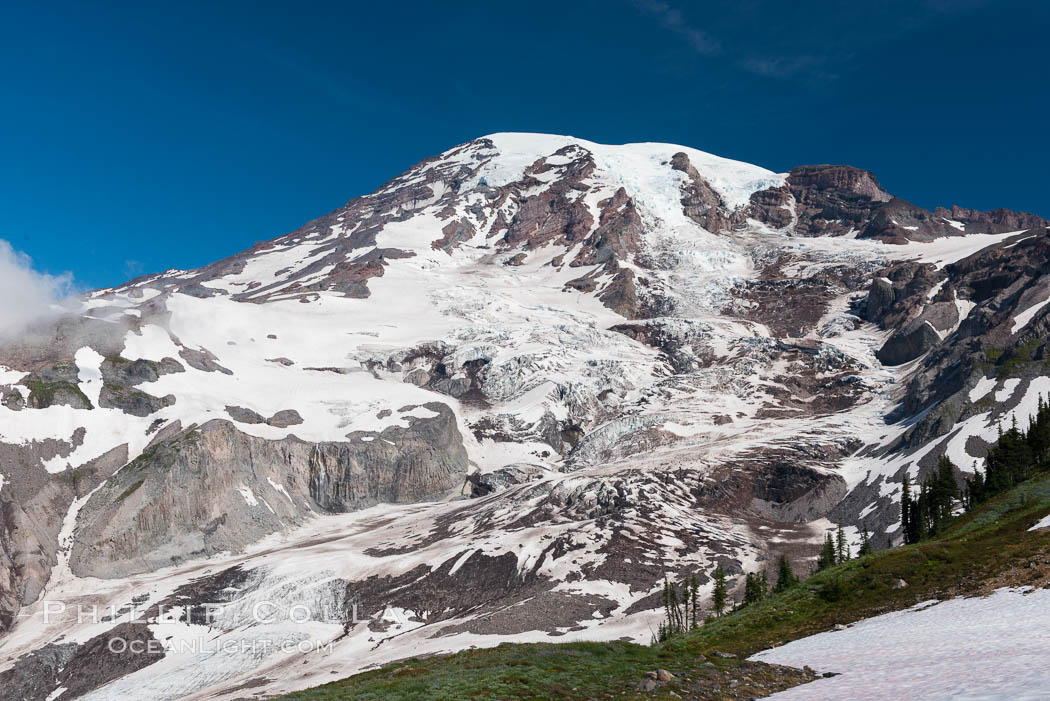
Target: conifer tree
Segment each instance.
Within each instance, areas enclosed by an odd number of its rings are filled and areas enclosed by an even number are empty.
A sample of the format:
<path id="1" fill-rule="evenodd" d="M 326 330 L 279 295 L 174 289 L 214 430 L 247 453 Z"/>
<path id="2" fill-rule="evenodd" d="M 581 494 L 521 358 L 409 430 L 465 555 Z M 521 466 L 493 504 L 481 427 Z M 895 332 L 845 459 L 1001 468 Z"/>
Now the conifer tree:
<path id="1" fill-rule="evenodd" d="M 693 604 L 691 626 L 694 630 L 698 628 L 699 614 L 699 581 L 696 573 L 694 572 L 691 577 L 690 587 Z"/>
<path id="2" fill-rule="evenodd" d="M 966 480 L 965 501 L 965 506 L 966 510 L 970 510 L 974 508 L 985 500 L 985 479 L 975 460 L 973 466 L 973 477 Z"/>
<path id="3" fill-rule="evenodd" d="M 717 616 L 721 616 L 725 610 L 728 598 L 728 594 L 725 571 L 720 563 L 714 571 L 713 576 L 714 584 L 712 598 L 712 602 L 714 611 Z"/>
<path id="4" fill-rule="evenodd" d="M 859 558 L 872 553 L 873 549 L 866 523 L 863 523 L 862 536 L 861 544 L 858 553 Z"/>
<path id="5" fill-rule="evenodd" d="M 928 538 L 929 534 L 929 522 L 928 518 L 929 510 L 929 489 L 927 481 L 922 483 L 918 498 L 916 501 L 912 519 L 915 535 L 913 542 L 917 543 Z"/>
<path id="6" fill-rule="evenodd" d="M 842 564 L 851 558 L 850 549 L 843 528 L 840 524 L 837 530 L 835 546 L 835 564 Z"/>
<path id="7" fill-rule="evenodd" d="M 684 583 L 680 594 L 678 585 L 670 581 L 665 577 L 663 597 L 665 612 L 665 622 L 660 626 L 658 640 L 664 641 L 685 631 L 689 617 L 690 607 L 690 589 Z"/>
<path id="8" fill-rule="evenodd" d="M 1033 461 L 1037 464 L 1045 463 L 1050 455 L 1050 411 L 1044 396 L 1040 395 L 1038 399 L 1037 413 L 1032 419 L 1026 437 L 1031 453 Z"/>
<path id="9" fill-rule="evenodd" d="M 681 631 L 686 630 L 690 619 L 690 607 L 691 591 L 688 586 L 688 578 L 685 578 L 681 583 L 680 587 L 682 602 L 683 600 L 683 613 L 681 623 Z"/>
<path id="10" fill-rule="evenodd" d="M 786 555 L 781 555 L 778 566 L 778 577 L 773 589 L 774 593 L 779 593 L 785 591 L 798 584 L 799 580 L 793 571 L 789 561 Z"/>
<path id="11" fill-rule="evenodd" d="M 665 576 L 665 580 L 662 594 L 665 613 L 664 621 L 659 625 L 657 639 L 660 642 L 665 642 L 669 637 L 669 623 L 671 619 L 670 605 L 668 583 Z"/>
<path id="12" fill-rule="evenodd" d="M 913 542 L 912 537 L 913 527 L 911 523 L 912 509 L 912 501 L 910 489 L 910 480 L 906 471 L 902 481 L 901 504 L 901 509 L 902 531 L 904 535 L 904 541 L 907 545 Z"/>
<path id="13" fill-rule="evenodd" d="M 829 530 L 826 534 L 823 546 L 817 562 L 817 567 L 818 571 L 833 567 L 836 563 L 836 547 Z"/>
<path id="14" fill-rule="evenodd" d="M 1039 396 L 1036 415 L 1031 416 L 1027 430 L 1023 431 L 1018 427 L 1016 413 L 1011 418 L 1010 429 L 1004 430 L 999 424 L 997 442 L 990 449 L 985 460 L 983 472 L 975 465 L 973 477 L 966 479 L 965 507 L 971 509 L 1032 476 L 1037 471 L 1047 471 L 1050 459 L 1050 405 L 1044 396 Z"/>
<path id="15" fill-rule="evenodd" d="M 750 605 L 761 600 L 761 595 L 758 590 L 758 575 L 750 572 L 745 574 L 745 586 L 744 597 L 741 605 L 744 606 Z"/>

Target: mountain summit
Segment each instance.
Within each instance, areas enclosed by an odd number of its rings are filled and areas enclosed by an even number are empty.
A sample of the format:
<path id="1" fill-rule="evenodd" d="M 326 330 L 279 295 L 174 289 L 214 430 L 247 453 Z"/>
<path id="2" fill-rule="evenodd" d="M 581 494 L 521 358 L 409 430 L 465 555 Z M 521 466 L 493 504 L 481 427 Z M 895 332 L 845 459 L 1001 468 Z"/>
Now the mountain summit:
<path id="1" fill-rule="evenodd" d="M 840 523 L 855 544 L 865 526 L 879 549 L 900 540 L 899 485 L 926 474 L 944 453 L 964 472 L 983 458 L 1003 421 L 1025 425 L 1050 384 L 1046 365 L 1050 260 L 1049 222 L 1030 214 L 917 207 L 886 192 L 872 173 L 848 166 L 809 165 L 780 174 L 679 146 L 652 143 L 608 146 L 564 136 L 494 133 L 425 160 L 376 190 L 282 237 L 196 270 L 171 270 L 85 295 L 78 312 L 38 324 L 0 346 L 0 647 L 0 682 L 33 698 L 228 698 L 300 688 L 399 657 L 513 640 L 648 638 L 661 616 L 662 580 L 698 571 L 703 595 L 712 591 L 708 574 L 720 563 L 736 585 L 784 555 L 806 570 L 827 530 Z M 117 632 L 162 647 L 155 656 L 99 653 Z M 77 601 L 114 609 L 108 620 L 79 620 L 72 605 L 45 617 L 48 603 Z M 170 649 L 166 641 L 232 643 L 214 655 Z M 331 642 L 328 656 L 306 652 Z"/>

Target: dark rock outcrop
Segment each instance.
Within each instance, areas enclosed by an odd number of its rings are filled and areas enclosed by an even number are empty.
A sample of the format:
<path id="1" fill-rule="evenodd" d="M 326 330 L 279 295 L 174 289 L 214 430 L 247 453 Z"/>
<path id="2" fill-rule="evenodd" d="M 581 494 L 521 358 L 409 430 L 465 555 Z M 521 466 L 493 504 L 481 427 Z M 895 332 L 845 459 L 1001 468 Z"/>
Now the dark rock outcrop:
<path id="1" fill-rule="evenodd" d="M 538 479 L 543 473 L 542 468 L 526 465 L 520 466 L 507 466 L 489 473 L 473 473 L 468 476 L 468 482 L 471 489 L 469 494 L 473 497 L 481 497 L 521 484 Z"/>
<path id="2" fill-rule="evenodd" d="M 1050 319 L 1041 312 L 1015 331 L 1016 316 L 1050 294 L 1050 236 L 1046 229 L 1035 229 L 944 267 L 945 283 L 931 301 L 923 285 L 903 293 L 896 307 L 916 315 L 911 323 L 921 320 L 935 326 L 939 312 L 947 298 L 966 300 L 973 307 L 959 323 L 958 328 L 932 348 L 909 379 L 898 408 L 888 416 L 890 422 L 922 414 L 903 436 L 899 448 L 910 449 L 946 434 L 956 423 L 979 411 L 966 396 L 981 378 L 1029 377 L 1045 373 L 1048 361 L 1045 339 L 1050 335 Z"/>
<path id="3" fill-rule="evenodd" d="M 277 411 L 273 416 L 266 420 L 267 424 L 275 427 L 282 428 L 299 425 L 305 422 L 299 412 L 293 409 Z"/>
<path id="4" fill-rule="evenodd" d="M 78 369 L 76 365 L 71 363 L 61 363 L 48 368 L 43 368 L 21 380 L 30 391 L 26 404 L 32 409 L 42 409 L 57 405 L 65 405 L 77 409 L 91 409 L 95 407 L 79 388 Z"/>
<path id="5" fill-rule="evenodd" d="M 73 699 L 80 697 L 116 679 L 149 666 L 164 658 L 163 645 L 154 637 L 146 623 L 123 622 L 83 643 L 51 643 L 17 660 L 12 666 L 0 674 L 0 686 L 5 698 L 26 701 L 44 701 L 49 698 L 57 698 L 52 693 L 62 686 L 61 697 Z"/>
<path id="6" fill-rule="evenodd" d="M 410 418 L 410 428 L 391 427 L 385 430 L 370 442 L 319 443 L 309 457 L 309 494 L 320 508 L 331 511 L 348 511 L 381 502 L 410 503 L 438 496 L 460 485 L 466 471 L 467 457 L 453 412 L 446 405 L 434 402 L 423 405 L 426 409 L 437 412 L 437 416 L 427 419 Z"/>
<path id="7" fill-rule="evenodd" d="M 895 333 L 891 337 L 875 355 L 884 365 L 894 366 L 909 362 L 921 356 L 939 343 L 940 339 L 939 335 L 930 322 L 923 319 L 916 319 Z"/>
<path id="8" fill-rule="evenodd" d="M 671 158 L 671 167 L 686 174 L 687 183 L 682 186 L 682 203 L 684 214 L 709 231 L 718 232 L 730 230 L 744 224 L 746 218 L 744 210 L 730 211 L 720 194 L 700 175 L 684 152 L 678 152 Z"/>
<path id="9" fill-rule="evenodd" d="M 626 260 L 639 251 L 643 226 L 635 205 L 622 187 L 610 198 L 599 202 L 601 212 L 597 228 L 585 239 L 583 249 L 569 265 L 574 266 L 607 264 L 616 260 Z"/>
<path id="10" fill-rule="evenodd" d="M 103 408 L 116 408 L 128 414 L 141 417 L 147 416 L 175 403 L 175 396 L 170 394 L 163 397 L 157 397 L 135 388 L 109 383 L 104 384 L 99 396 L 99 406 Z"/>
<path id="11" fill-rule="evenodd" d="M 875 273 L 871 282 L 864 308 L 864 319 L 877 324 L 884 329 L 892 329 L 899 328 L 921 313 L 923 309 L 929 302 L 927 295 L 943 276 L 934 265 L 909 262 L 897 262 Z M 944 294 L 950 293 L 954 289 L 948 285 L 947 289 L 941 288 Z M 955 297 L 947 297 L 943 301 L 951 301 Z"/>
<path id="12" fill-rule="evenodd" d="M 128 461 L 127 446 L 123 444 L 84 464 L 57 474 L 49 474 L 37 466 L 44 460 L 66 457 L 83 441 L 84 429 L 79 429 L 68 443 L 51 440 L 15 445 L 0 443 L 0 472 L 7 472 L 0 493 L 0 635 L 15 622 L 14 616 L 21 605 L 35 601 L 42 591 L 57 560 L 57 538 L 62 525 L 62 519 L 55 514 L 64 514 L 74 499 L 86 495 Z M 19 466 L 15 472 L 7 468 L 12 465 Z"/>
<path id="13" fill-rule="evenodd" d="M 967 229 L 979 229 L 995 233 L 1046 227 L 1050 226 L 1050 221 L 1034 214 L 1022 212 L 1016 212 L 1002 208 L 986 212 L 955 206 L 950 208 L 936 207 L 933 212 L 936 216 L 960 222 L 968 225 Z"/>
<path id="14" fill-rule="evenodd" d="M 185 372 L 185 367 L 175 359 L 167 357 L 158 362 L 144 359 L 128 360 L 120 356 L 113 355 L 105 358 L 101 364 L 100 369 L 104 382 L 131 387 L 144 383 L 153 382 L 166 374 Z"/>
<path id="15" fill-rule="evenodd" d="M 247 424 L 259 424 L 266 423 L 266 419 L 258 413 L 250 409 L 238 406 L 225 406 L 226 413 L 236 422 Z"/>
<path id="16" fill-rule="evenodd" d="M 786 220 L 781 208 L 790 201 L 794 201 L 795 232 L 800 235 L 839 235 L 861 230 L 880 206 L 892 198 L 884 191 L 870 172 L 848 166 L 816 165 L 795 167 L 789 174 L 785 186 L 775 189 L 775 193 L 756 193 L 752 197 L 751 216 L 772 226 L 783 226 Z"/>
<path id="17" fill-rule="evenodd" d="M 994 233 L 1046 226 L 1049 222 L 1035 215 L 1000 209 L 992 212 L 981 212 L 955 207 L 950 209 L 938 208 L 931 212 L 891 195 L 883 189 L 871 172 L 849 166 L 831 165 L 798 166 L 790 171 L 784 186 L 759 191 L 752 194 L 747 215 L 774 228 L 786 228 L 792 225 L 795 234 L 811 236 L 838 236 L 850 234 L 862 238 L 873 238 L 889 243 L 904 243 L 910 240 L 927 241 L 942 237 L 978 232 Z M 730 230 L 735 224 L 732 218 L 710 220 L 703 213 L 704 221 L 709 221 L 721 231 Z M 694 196 L 702 211 L 713 206 L 713 200 L 699 191 Z"/>

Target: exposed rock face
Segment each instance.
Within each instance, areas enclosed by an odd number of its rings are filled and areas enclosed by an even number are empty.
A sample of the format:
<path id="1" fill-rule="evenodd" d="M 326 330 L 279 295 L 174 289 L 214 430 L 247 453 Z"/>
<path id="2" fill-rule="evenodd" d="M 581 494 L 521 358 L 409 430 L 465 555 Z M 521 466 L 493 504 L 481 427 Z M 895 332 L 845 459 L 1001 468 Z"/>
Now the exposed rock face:
<path id="1" fill-rule="evenodd" d="M 877 357 L 884 365 L 891 366 L 899 365 L 918 358 L 936 345 L 940 340 L 940 336 L 930 322 L 920 319 L 916 319 L 895 333 L 877 353 Z"/>
<path id="2" fill-rule="evenodd" d="M 105 357 L 118 355 L 123 346 L 125 332 L 135 327 L 136 322 L 124 319 L 108 321 L 86 315 L 66 315 L 29 326 L 19 336 L 0 338 L 0 357 L 5 366 L 19 371 L 53 373 L 63 381 L 74 381 L 68 371 L 75 368 L 74 355 L 78 349 L 89 346 Z"/>
<path id="3" fill-rule="evenodd" d="M 380 502 L 411 503 L 439 496 L 461 484 L 466 471 L 467 458 L 454 415 L 446 405 L 435 402 L 423 407 L 438 414 L 430 419 L 412 419 L 408 429 L 389 428 L 367 443 L 352 442 L 319 445 L 309 457 L 310 495 L 321 508 L 332 511 L 345 511 Z"/>
<path id="4" fill-rule="evenodd" d="M 982 212 L 955 207 L 949 210 L 940 207 L 930 212 L 886 193 L 871 172 L 848 166 L 814 165 L 796 167 L 789 173 L 785 186 L 757 191 L 751 195 L 748 215 L 775 228 L 788 228 L 798 235 L 819 236 L 855 235 L 861 238 L 872 238 L 891 243 L 904 243 L 910 240 L 925 241 L 979 231 L 994 233 L 1046 226 L 1049 222 L 1035 215 L 1001 210 Z M 716 221 L 719 231 L 731 230 L 736 221 Z"/>
<path id="5" fill-rule="evenodd" d="M 282 428 L 304 424 L 304 420 L 297 410 L 291 409 L 287 409 L 278 411 L 266 421 L 267 424 L 275 427 Z"/>
<path id="6" fill-rule="evenodd" d="M 26 402 L 30 408 L 39 409 L 63 405 L 78 409 L 89 409 L 94 408 L 91 402 L 78 387 L 77 366 L 68 364 L 60 364 L 49 368 L 45 368 L 29 375 L 24 381 L 30 392 Z"/>
<path id="7" fill-rule="evenodd" d="M 934 209 L 934 215 L 967 224 L 971 230 L 981 229 L 997 232 L 1005 232 L 1039 228 L 1044 228 L 1050 226 L 1050 221 L 1033 214 L 1008 210 L 1002 208 L 987 212 L 964 208 L 957 206 L 953 206 L 949 209 L 938 207 Z"/>
<path id="8" fill-rule="evenodd" d="M 750 202 L 748 210 L 750 216 L 776 229 L 783 229 L 790 228 L 796 218 L 794 197 L 786 186 L 756 191 L 750 197 Z"/>
<path id="9" fill-rule="evenodd" d="M 788 463 L 784 463 L 774 460 L 755 476 L 753 490 L 754 500 L 750 507 L 768 518 L 778 521 L 802 523 L 812 521 L 831 511 L 848 494 L 844 480 L 837 476 L 823 474 Z"/>
<path id="10" fill-rule="evenodd" d="M 949 296 L 968 307 L 955 332 L 948 334 L 924 358 L 920 368 L 910 377 L 900 405 L 888 418 L 898 420 L 935 405 L 935 409 L 923 417 L 904 435 L 902 446 L 911 448 L 945 435 L 960 421 L 979 412 L 967 395 L 982 377 L 1017 378 L 1023 382 L 1043 373 L 1046 353 L 1045 339 L 1050 333 L 1050 323 L 1040 303 L 1050 297 L 1046 276 L 1050 273 L 1050 237 L 1045 229 L 1036 229 L 1005 240 L 1002 246 L 991 246 L 944 268 L 946 279 L 937 295 L 931 299 L 921 285 L 909 294 L 902 293 L 899 308 L 910 309 L 915 319 L 933 322 L 934 314 L 944 307 L 942 300 Z M 1027 323 L 1018 323 L 1018 316 L 1027 310 L 1036 310 Z"/>
<path id="11" fill-rule="evenodd" d="M 741 317 L 763 323 L 778 337 L 801 338 L 810 333 L 824 317 L 833 301 L 845 294 L 860 291 L 868 282 L 872 267 L 869 263 L 827 266 L 812 274 L 800 275 L 787 272 L 797 267 L 791 256 L 785 255 L 767 265 L 756 279 L 749 280 L 732 290 L 732 303 L 726 309 Z"/>
<path id="12" fill-rule="evenodd" d="M 175 359 L 166 357 L 159 361 L 154 361 L 143 359 L 128 360 L 118 355 L 113 355 L 104 359 L 100 366 L 101 375 L 107 383 L 124 386 L 135 386 L 143 383 L 154 382 L 164 375 L 184 372 L 185 368 Z"/>
<path id="13" fill-rule="evenodd" d="M 874 321 L 881 321 L 889 309 L 893 306 L 897 299 L 897 290 L 888 278 L 877 278 L 872 281 L 865 304 L 865 318 Z"/>
<path id="14" fill-rule="evenodd" d="M 557 171 L 560 175 L 551 186 L 538 195 L 520 197 L 517 212 L 509 222 L 495 221 L 489 234 L 503 233 L 501 242 L 510 249 L 523 243 L 529 248 L 537 248 L 549 243 L 570 244 L 583 240 L 593 227 L 594 219 L 579 194 L 587 188 L 581 182 L 593 172 L 594 163 L 590 153 L 575 147 L 566 147 L 552 155 L 572 159 L 565 165 L 551 165 L 548 159 L 542 159 L 525 170 L 522 184 L 527 188 L 541 184 L 536 176 Z M 509 191 L 500 197 L 516 197 L 518 193 Z"/>
<path id="15" fill-rule="evenodd" d="M 367 283 L 370 279 L 383 276 L 386 265 L 392 260 L 411 257 L 415 254 L 397 249 L 384 249 L 374 248 L 363 254 L 336 263 L 324 280 L 307 284 L 295 281 L 284 290 L 298 294 L 323 291 L 334 291 L 351 298 L 367 298 L 370 294 Z"/>
<path id="16" fill-rule="evenodd" d="M 927 211 L 898 198 L 893 198 L 872 212 L 868 221 L 859 234 L 860 238 L 870 238 L 879 239 L 887 243 L 903 244 L 910 240 L 927 241 L 946 236 L 952 236 L 960 234 L 959 230 L 940 217 L 936 217 Z"/>
<path id="17" fill-rule="evenodd" d="M 188 365 L 194 369 L 206 372 L 218 372 L 228 375 L 232 375 L 232 371 L 222 366 L 217 362 L 215 357 L 210 351 L 197 349 L 185 348 L 185 347 L 180 350 L 180 356 Z"/>
<path id="18" fill-rule="evenodd" d="M 51 644 L 16 660 L 13 666 L 0 673 L 0 686 L 10 698 L 38 701 L 56 697 L 53 693 L 62 687 L 60 694 L 72 698 L 77 698 L 116 679 L 160 661 L 165 655 L 146 623 L 131 623 L 123 622 L 81 644 L 73 643 Z"/>
<path id="19" fill-rule="evenodd" d="M 476 234 L 476 230 L 468 218 L 463 217 L 459 219 L 451 221 L 442 228 L 442 238 L 434 241 L 431 247 L 449 252 L 457 246 L 470 239 Z"/>
<path id="20" fill-rule="evenodd" d="M 0 503 L 0 630 L 6 631 L 14 621 L 14 617 L 22 602 L 33 600 L 42 588 L 53 563 L 56 547 L 52 542 L 56 534 L 35 521 L 22 506 L 10 500 L 2 499 Z"/>
<path id="21" fill-rule="evenodd" d="M 743 225 L 745 218 L 743 210 L 730 211 L 722 197 L 697 171 L 690 162 L 687 154 L 679 152 L 672 157 L 671 167 L 684 173 L 689 181 L 682 187 L 682 203 L 684 214 L 711 232 L 727 231 Z"/>
<path id="22" fill-rule="evenodd" d="M 50 644 L 18 659 L 12 667 L 0 673 L 0 685 L 11 698 L 24 699 L 28 701 L 44 701 L 60 683 L 61 675 L 63 669 L 78 647 L 76 643 Z"/>
<path id="23" fill-rule="evenodd" d="M 888 202 L 892 198 L 879 185 L 870 172 L 846 166 L 817 165 L 797 167 L 790 172 L 786 184 L 777 195 L 756 193 L 752 198 L 752 216 L 775 226 L 783 226 L 786 222 L 781 210 L 790 201 L 794 201 L 794 231 L 801 235 L 841 235 L 862 229 L 882 203 Z"/>
<path id="24" fill-rule="evenodd" d="M 266 422 L 265 418 L 256 412 L 247 408 L 236 406 L 226 406 L 226 412 L 235 422 L 250 424 L 261 424 Z"/>
<path id="25" fill-rule="evenodd" d="M 359 617 L 370 617 L 382 612 L 385 607 L 393 606 L 413 612 L 431 622 L 453 618 L 480 607 L 490 610 L 498 609 L 500 604 L 506 605 L 520 601 L 526 592 L 536 593 L 550 587 L 551 583 L 543 583 L 534 571 L 542 564 L 542 558 L 531 572 L 519 572 L 517 559 L 512 553 L 506 553 L 495 557 L 476 552 L 461 561 L 461 556 L 453 557 L 435 566 L 421 565 L 397 577 L 374 577 L 367 580 L 347 583 L 346 600 L 357 602 Z"/>
<path id="26" fill-rule="evenodd" d="M 115 408 L 133 416 L 145 417 L 175 403 L 176 397 L 170 394 L 158 397 L 138 389 L 137 385 L 155 382 L 165 375 L 184 372 L 183 364 L 167 356 L 160 361 L 154 361 L 142 359 L 128 360 L 118 355 L 113 355 L 104 359 L 99 367 L 103 380 L 103 386 L 99 396 L 99 406 L 103 408 Z"/>
<path id="27" fill-rule="evenodd" d="M 476 497 L 485 496 L 528 481 L 541 478 L 543 473 L 542 468 L 527 466 L 509 466 L 491 473 L 483 474 L 478 473 L 467 476 L 471 489 L 471 496 Z"/>
<path id="28" fill-rule="evenodd" d="M 902 262 L 893 264 L 878 272 L 871 282 L 865 306 L 865 318 L 885 329 L 899 328 L 921 313 L 927 302 L 927 294 L 938 282 L 942 277 L 934 265 Z M 953 288 L 941 288 L 944 294 L 950 293 Z"/>
<path id="29" fill-rule="evenodd" d="M 826 191 L 829 198 L 836 197 L 846 200 L 851 196 L 874 202 L 887 202 L 893 198 L 879 184 L 871 172 L 848 166 L 821 165 L 795 167 L 791 172 L 788 179 L 789 186 L 800 191 Z"/>
<path id="30" fill-rule="evenodd" d="M 227 422 L 215 421 L 154 446 L 109 480 L 84 506 L 71 557 L 73 570 L 84 576 L 110 577 L 123 576 L 222 551 L 236 551 L 290 522 L 297 523 L 312 510 L 345 511 L 384 502 L 411 502 L 439 496 L 461 485 L 466 471 L 466 456 L 452 412 L 444 405 L 432 402 L 425 407 L 433 418 L 408 417 L 409 428 L 392 427 L 375 436 L 354 435 L 349 442 L 310 444 L 293 438 L 271 441 L 246 435 Z"/>
<path id="31" fill-rule="evenodd" d="M 634 203 L 623 188 L 619 188 L 613 197 L 597 203 L 601 210 L 597 228 L 585 241 L 581 253 L 569 263 L 572 267 L 587 266 L 627 260 L 640 250 L 643 225 Z"/>
<path id="32" fill-rule="evenodd" d="M 175 403 L 175 396 L 170 394 L 163 397 L 157 397 L 133 388 L 110 384 L 105 384 L 100 394 L 99 401 L 99 406 L 103 408 L 115 408 L 134 416 L 145 417 Z"/>
<path id="33" fill-rule="evenodd" d="M 76 446 L 53 441 L 17 445 L 0 443 L 0 468 L 8 469 L 12 465 L 29 474 L 7 476 L 0 492 L 0 632 L 5 631 L 14 621 L 14 615 L 22 604 L 36 600 L 43 590 L 57 559 L 58 535 L 63 522 L 53 514 L 68 508 L 75 498 L 83 497 L 128 461 L 127 445 L 118 446 L 99 457 L 73 469 L 53 475 L 44 476 L 31 468 L 34 464 L 69 455 Z"/>

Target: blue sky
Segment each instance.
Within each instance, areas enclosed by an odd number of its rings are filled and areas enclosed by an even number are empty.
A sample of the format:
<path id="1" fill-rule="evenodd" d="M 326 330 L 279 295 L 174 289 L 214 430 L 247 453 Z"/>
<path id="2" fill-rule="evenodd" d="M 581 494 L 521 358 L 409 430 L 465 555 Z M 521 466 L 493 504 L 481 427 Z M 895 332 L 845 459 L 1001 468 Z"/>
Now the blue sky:
<path id="1" fill-rule="evenodd" d="M 848 163 L 873 170 L 890 191 L 925 207 L 956 204 L 984 209 L 1002 206 L 1050 216 L 1046 163 L 1050 160 L 1050 70 L 1045 38 L 1050 30 L 1050 3 L 968 0 L 791 3 L 758 1 L 680 3 L 667 0 L 541 1 L 525 3 L 176 3 L 148 8 L 120 3 L 54 3 L 5 7 L 0 54 L 0 235 L 49 274 L 71 273 L 79 289 L 110 285 L 145 272 L 201 265 L 292 229 L 373 188 L 423 158 L 485 133 L 513 130 L 570 134 L 601 142 L 668 141 L 781 170 L 805 163 Z"/>

